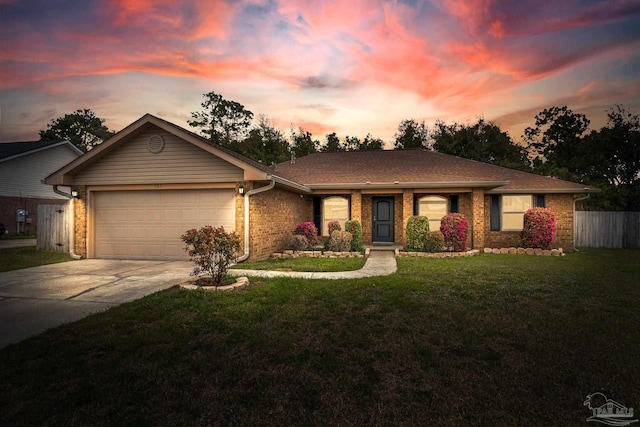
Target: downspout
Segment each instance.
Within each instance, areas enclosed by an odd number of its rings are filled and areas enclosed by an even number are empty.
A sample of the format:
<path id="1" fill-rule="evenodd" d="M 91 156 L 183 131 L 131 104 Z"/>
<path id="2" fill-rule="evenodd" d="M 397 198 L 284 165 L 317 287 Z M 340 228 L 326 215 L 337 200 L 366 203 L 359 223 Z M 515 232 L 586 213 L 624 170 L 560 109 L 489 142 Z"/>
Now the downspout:
<path id="1" fill-rule="evenodd" d="M 587 193 L 585 196 L 574 198 L 573 203 L 573 222 L 574 226 L 573 235 L 573 250 L 577 252 L 576 245 L 576 236 L 577 232 L 576 227 L 576 202 L 588 199 L 591 195 Z"/>
<path id="2" fill-rule="evenodd" d="M 250 235 L 249 230 L 250 226 L 249 203 L 249 198 L 254 195 L 271 190 L 275 187 L 275 180 L 271 180 L 270 184 L 266 186 L 251 190 L 245 193 L 244 198 L 244 254 L 235 260 L 237 263 L 244 261 L 249 257 L 250 253 Z"/>
<path id="3" fill-rule="evenodd" d="M 82 259 L 82 256 L 76 254 L 75 251 L 75 199 L 69 194 L 62 191 L 57 188 L 58 186 L 54 184 L 53 189 L 55 193 L 70 199 L 70 204 L 69 213 L 70 217 L 69 222 L 70 226 L 69 245 L 69 253 L 71 257 L 76 260 Z"/>

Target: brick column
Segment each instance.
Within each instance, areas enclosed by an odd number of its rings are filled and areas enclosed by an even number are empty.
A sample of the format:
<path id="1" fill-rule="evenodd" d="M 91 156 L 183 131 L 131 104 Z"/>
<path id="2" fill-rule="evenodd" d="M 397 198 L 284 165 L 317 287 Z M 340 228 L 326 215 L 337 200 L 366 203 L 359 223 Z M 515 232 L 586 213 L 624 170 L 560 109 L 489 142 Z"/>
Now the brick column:
<path id="1" fill-rule="evenodd" d="M 409 217 L 413 216 L 414 202 L 413 204 L 414 193 L 414 189 L 403 189 L 402 210 L 402 236 L 401 243 L 403 247 L 406 247 L 406 237 L 406 227 Z"/>
<path id="2" fill-rule="evenodd" d="M 472 249 L 482 249 L 484 246 L 484 223 L 485 219 L 484 198 L 484 189 L 473 189 L 472 196 L 472 216 L 471 220 L 472 232 Z"/>
<path id="3" fill-rule="evenodd" d="M 86 204 L 87 200 L 87 190 L 86 186 L 73 186 L 72 190 L 78 191 L 80 197 L 74 201 L 74 214 L 75 230 L 71 231 L 75 233 L 75 246 L 74 250 L 77 255 L 83 256 L 86 258 L 88 254 L 87 241 L 87 234 L 88 230 L 87 221 L 87 208 Z"/>
<path id="4" fill-rule="evenodd" d="M 362 226 L 362 197 L 361 190 L 351 190 L 351 220 L 355 220 L 359 221 Z"/>

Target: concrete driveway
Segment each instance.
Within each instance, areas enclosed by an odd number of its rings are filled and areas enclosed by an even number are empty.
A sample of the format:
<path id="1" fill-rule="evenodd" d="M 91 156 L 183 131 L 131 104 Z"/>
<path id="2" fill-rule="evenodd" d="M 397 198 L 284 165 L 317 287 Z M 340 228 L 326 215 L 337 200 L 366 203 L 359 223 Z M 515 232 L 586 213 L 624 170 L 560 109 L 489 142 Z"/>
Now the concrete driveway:
<path id="1" fill-rule="evenodd" d="M 92 259 L 66 262 L 0 273 L 0 348 L 40 333 L 50 328 L 80 319 L 86 316 L 173 286 L 187 280 L 192 268 L 188 261 L 140 261 L 96 260 Z"/>

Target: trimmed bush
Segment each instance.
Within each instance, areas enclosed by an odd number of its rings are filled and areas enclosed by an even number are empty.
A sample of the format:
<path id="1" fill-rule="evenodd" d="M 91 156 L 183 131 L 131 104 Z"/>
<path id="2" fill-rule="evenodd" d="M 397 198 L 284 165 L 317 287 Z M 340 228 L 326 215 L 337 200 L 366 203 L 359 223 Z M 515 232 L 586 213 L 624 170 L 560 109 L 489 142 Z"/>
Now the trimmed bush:
<path id="1" fill-rule="evenodd" d="M 406 227 L 407 245 L 407 251 L 413 252 L 416 251 L 424 251 L 429 233 L 429 219 L 425 216 L 412 216 L 408 218 Z"/>
<path id="2" fill-rule="evenodd" d="M 301 235 L 305 237 L 308 243 L 308 245 L 312 245 L 316 242 L 318 234 L 318 230 L 313 222 L 307 221 L 309 222 L 304 222 L 296 225 L 294 232 L 295 235 Z"/>
<path id="3" fill-rule="evenodd" d="M 347 252 L 351 250 L 351 246 L 353 237 L 352 237 L 351 233 L 346 231 L 336 230 L 331 235 L 328 242 L 327 247 L 329 251 L 342 252 Z"/>
<path id="4" fill-rule="evenodd" d="M 309 243 L 304 235 L 293 235 L 291 239 L 290 245 L 291 249 L 298 251 L 306 250 L 309 246 Z"/>
<path id="5" fill-rule="evenodd" d="M 354 251 L 362 252 L 364 249 L 362 238 L 362 228 L 360 222 L 357 220 L 350 220 L 345 223 L 345 231 L 351 233 L 352 237 L 351 246 L 351 250 Z"/>
<path id="6" fill-rule="evenodd" d="M 524 227 L 521 233 L 522 246 L 526 248 L 530 248 L 551 249 L 552 244 L 554 239 L 556 230 L 555 225 L 555 214 L 547 208 L 532 208 L 527 211 L 524 216 Z"/>
<path id="7" fill-rule="evenodd" d="M 203 274 L 207 274 L 211 275 L 213 284 L 216 286 L 222 285 L 222 280 L 234 258 L 235 254 L 240 250 L 240 241 L 238 236 L 234 232 L 230 233 L 225 232 L 224 227 L 218 227 L 206 226 L 199 229 L 192 229 L 187 231 L 181 236 L 181 240 L 185 243 L 185 249 L 194 265 L 192 275 L 197 276 Z"/>
<path id="8" fill-rule="evenodd" d="M 339 222 L 337 221 L 332 221 L 328 223 L 328 232 L 330 236 L 335 230 L 341 231 L 342 230 Z"/>
<path id="9" fill-rule="evenodd" d="M 469 224 L 465 216 L 459 213 L 450 213 L 442 217 L 440 231 L 442 232 L 444 239 L 444 244 L 447 249 L 450 248 L 454 251 L 459 252 L 466 250 L 466 244 L 469 226 Z"/>
<path id="10" fill-rule="evenodd" d="M 444 237 L 440 231 L 434 231 L 428 233 L 424 248 L 425 252 L 435 253 L 444 251 Z"/>

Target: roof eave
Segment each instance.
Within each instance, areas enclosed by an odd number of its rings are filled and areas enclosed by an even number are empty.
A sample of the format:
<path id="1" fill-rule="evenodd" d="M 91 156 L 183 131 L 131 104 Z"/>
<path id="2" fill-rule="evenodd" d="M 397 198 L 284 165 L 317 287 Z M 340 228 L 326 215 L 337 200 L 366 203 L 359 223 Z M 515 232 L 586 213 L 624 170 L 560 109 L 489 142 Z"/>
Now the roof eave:
<path id="1" fill-rule="evenodd" d="M 462 187 L 485 188 L 493 188 L 508 185 L 510 181 L 466 181 L 444 182 L 405 182 L 396 181 L 392 182 L 372 182 L 342 183 L 332 184 L 328 183 L 314 184 L 306 184 L 306 186 L 312 190 L 329 190 L 334 189 L 338 190 L 351 189 L 375 189 L 406 188 L 418 189 L 427 188 L 439 189 L 444 188 L 458 188 Z"/>
<path id="2" fill-rule="evenodd" d="M 579 188 L 548 188 L 536 189 L 528 188 L 520 189 L 522 188 L 514 189 L 503 189 L 497 188 L 484 192 L 487 194 L 556 194 L 576 194 L 593 193 L 597 193 L 601 191 L 599 188 L 589 187 L 585 187 L 581 189 Z"/>

